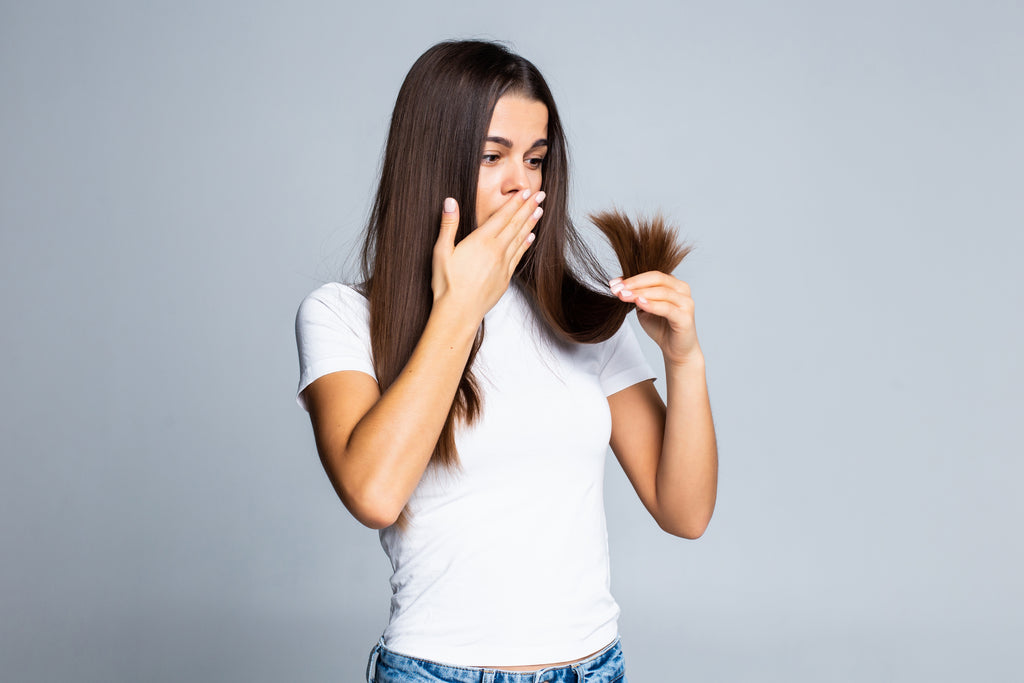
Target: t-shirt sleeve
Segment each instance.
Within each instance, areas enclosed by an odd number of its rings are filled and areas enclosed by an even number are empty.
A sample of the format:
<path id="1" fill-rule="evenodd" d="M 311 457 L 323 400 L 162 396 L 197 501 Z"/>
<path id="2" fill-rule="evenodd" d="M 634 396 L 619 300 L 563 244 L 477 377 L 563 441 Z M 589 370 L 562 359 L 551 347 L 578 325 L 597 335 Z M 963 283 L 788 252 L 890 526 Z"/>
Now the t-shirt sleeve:
<path id="1" fill-rule="evenodd" d="M 296 400 L 302 408 L 309 410 L 302 394 L 303 390 L 319 377 L 335 372 L 349 370 L 361 371 L 375 378 L 370 341 L 367 302 L 363 296 L 350 287 L 336 283 L 328 283 L 309 294 L 301 303 L 296 316 L 295 329 L 299 363 L 299 381 Z"/>
<path id="2" fill-rule="evenodd" d="M 599 382 L 606 397 L 644 380 L 655 378 L 655 374 L 644 356 L 638 340 L 628 318 L 610 339 L 603 343 L 605 355 L 599 376 Z"/>

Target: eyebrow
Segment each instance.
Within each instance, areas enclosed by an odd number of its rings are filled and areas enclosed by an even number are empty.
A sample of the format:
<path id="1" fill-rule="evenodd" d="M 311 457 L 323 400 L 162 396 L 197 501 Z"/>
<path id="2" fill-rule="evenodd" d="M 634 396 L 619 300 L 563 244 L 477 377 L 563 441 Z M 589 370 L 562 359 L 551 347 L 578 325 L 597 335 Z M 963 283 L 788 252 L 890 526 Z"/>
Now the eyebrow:
<path id="1" fill-rule="evenodd" d="M 513 146 L 512 141 L 507 138 L 496 136 L 488 136 L 486 139 L 487 142 L 493 142 L 508 148 L 512 148 Z M 548 146 L 548 142 L 546 138 L 542 138 L 537 140 L 531 145 L 530 149 L 534 149 L 540 147 L 544 147 Z"/>

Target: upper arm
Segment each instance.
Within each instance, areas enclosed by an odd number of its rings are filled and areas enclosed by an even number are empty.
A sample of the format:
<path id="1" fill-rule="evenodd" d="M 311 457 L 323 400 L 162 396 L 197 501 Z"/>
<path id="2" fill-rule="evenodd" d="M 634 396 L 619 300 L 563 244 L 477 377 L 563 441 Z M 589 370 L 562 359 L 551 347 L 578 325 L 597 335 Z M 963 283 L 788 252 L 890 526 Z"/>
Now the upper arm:
<path id="1" fill-rule="evenodd" d="M 653 380 L 647 380 L 632 385 L 607 397 L 611 414 L 612 426 L 610 446 L 625 473 L 647 510 L 658 520 L 657 488 L 656 484 L 658 465 L 662 449 L 666 417 L 666 407 L 654 386 Z"/>
<path id="2" fill-rule="evenodd" d="M 344 453 L 354 428 L 379 399 L 381 395 L 378 384 L 372 376 L 360 371 L 349 370 L 329 373 L 316 379 L 303 390 L 302 395 L 309 412 L 318 452 L 325 469 L 336 490 L 346 503 L 336 472 L 331 465 L 331 456 Z"/>
<path id="3" fill-rule="evenodd" d="M 373 375 L 367 300 L 353 288 L 337 283 L 328 283 L 315 290 L 303 299 L 296 314 L 295 329 L 300 369 L 298 402 L 309 412 L 319 453 L 332 482 L 338 488 L 336 474 L 330 465 L 332 457 L 344 452 L 354 428 L 380 397 L 379 387 Z"/>

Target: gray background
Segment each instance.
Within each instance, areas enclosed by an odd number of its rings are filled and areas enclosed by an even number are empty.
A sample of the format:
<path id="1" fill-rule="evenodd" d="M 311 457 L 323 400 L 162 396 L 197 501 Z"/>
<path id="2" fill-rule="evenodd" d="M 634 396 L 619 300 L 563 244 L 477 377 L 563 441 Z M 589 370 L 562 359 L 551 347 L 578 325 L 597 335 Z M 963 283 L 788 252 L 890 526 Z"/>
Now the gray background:
<path id="1" fill-rule="evenodd" d="M 1020 434 L 1024 199 L 1024 5 L 1012 2 L 788 2 L 592 2 L 573 6 L 443 1 L 437 4 L 4 2 L 0 11 L 0 261 L 3 358 L 0 488 L 0 673 L 5 681 L 356 681 L 387 616 L 388 565 L 375 536 L 346 514 L 319 468 L 306 415 L 295 405 L 294 311 L 304 293 L 348 272 L 345 258 L 366 215 L 391 106 L 407 67 L 431 43 L 449 36 L 508 39 L 546 73 L 564 115 L 574 153 L 574 212 L 610 206 L 669 213 L 699 247 L 677 274 L 692 284 L 720 441 L 721 481 L 717 513 L 704 539 L 689 543 L 660 533 L 612 462 L 607 488 L 615 592 L 624 610 L 621 625 L 632 681 L 996 681 L 1019 677 L 1016 651 L 1024 625 Z"/>

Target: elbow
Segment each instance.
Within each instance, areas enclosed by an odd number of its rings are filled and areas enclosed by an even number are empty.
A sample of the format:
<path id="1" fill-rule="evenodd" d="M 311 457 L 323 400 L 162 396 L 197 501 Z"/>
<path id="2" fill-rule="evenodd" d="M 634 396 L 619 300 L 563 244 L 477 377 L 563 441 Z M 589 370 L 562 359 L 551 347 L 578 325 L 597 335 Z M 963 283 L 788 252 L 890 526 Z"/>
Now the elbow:
<path id="1" fill-rule="evenodd" d="M 716 499 L 715 490 L 708 495 L 695 494 L 687 496 L 675 496 L 662 500 L 658 500 L 655 505 L 650 508 L 660 528 L 671 535 L 690 540 L 701 538 L 708 528 L 716 506 Z"/>
<path id="2" fill-rule="evenodd" d="M 392 483 L 375 481 L 375 477 L 365 475 L 357 471 L 345 470 L 321 452 L 321 460 L 330 481 L 337 495 L 350 514 L 361 524 L 371 529 L 380 530 L 390 526 L 398 521 L 407 501 L 398 499 Z"/>
<path id="3" fill-rule="evenodd" d="M 369 490 L 353 491 L 344 490 L 338 486 L 338 493 L 344 505 L 358 522 L 371 529 L 378 530 L 386 528 L 396 523 L 399 519 L 404 508 L 404 502 L 394 501 L 387 496 Z"/>
<path id="4" fill-rule="evenodd" d="M 657 523 L 662 530 L 674 536 L 690 540 L 696 540 L 703 536 L 709 525 L 711 518 L 711 511 L 706 514 L 702 515 L 685 516 L 677 519 L 672 519 L 661 517 L 656 518 Z"/>
<path id="5" fill-rule="evenodd" d="M 660 528 L 671 535 L 690 540 L 695 540 L 700 538 L 706 530 L 707 524 L 701 525 L 694 524 L 688 525 L 672 525 L 659 523 Z"/>
<path id="6" fill-rule="evenodd" d="M 373 511 L 369 512 L 357 512 L 349 508 L 354 517 L 363 525 L 374 530 L 379 530 L 387 528 L 397 522 L 399 515 L 390 515 Z"/>

